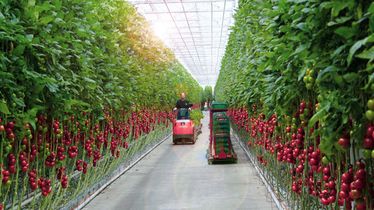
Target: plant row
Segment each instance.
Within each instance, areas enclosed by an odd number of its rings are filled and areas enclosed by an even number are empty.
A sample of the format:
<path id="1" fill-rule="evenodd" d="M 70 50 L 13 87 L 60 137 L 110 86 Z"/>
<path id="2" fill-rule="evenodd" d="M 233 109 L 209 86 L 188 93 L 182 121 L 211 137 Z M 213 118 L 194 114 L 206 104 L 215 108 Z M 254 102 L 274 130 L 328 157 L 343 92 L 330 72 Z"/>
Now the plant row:
<path id="1" fill-rule="evenodd" d="M 62 118 L 49 119 L 42 115 L 37 116 L 37 129 L 33 130 L 28 123 L 19 128 L 15 121 L 0 121 L 0 136 L 2 143 L 0 150 L 0 154 L 3 159 L 2 163 L 0 191 L 3 206 L 8 205 L 20 208 L 25 196 L 35 191 L 40 192 L 45 199 L 35 201 L 35 204 L 41 205 L 45 208 L 55 207 L 68 201 L 63 193 L 65 189 L 76 196 L 80 189 L 76 186 L 101 177 L 95 177 L 97 165 L 105 164 L 99 161 L 106 162 L 108 158 L 113 160 L 106 163 L 106 167 L 101 167 L 97 170 L 106 170 L 114 164 L 116 159 L 123 159 L 130 147 L 134 147 L 140 137 L 155 131 L 161 131 L 169 126 L 169 122 L 173 117 L 173 113 L 161 112 L 154 112 L 147 110 L 136 112 L 123 112 L 119 115 L 107 110 L 104 120 L 96 118 L 91 114 L 83 113 L 79 116 L 70 115 Z M 82 175 L 71 188 L 69 182 L 75 172 L 81 172 Z M 21 136 L 20 140 L 16 140 L 15 136 Z"/>
<path id="2" fill-rule="evenodd" d="M 127 107 L 144 107 L 158 109 L 171 109 L 181 91 L 187 92 L 190 101 L 194 103 L 199 102 L 202 89 L 187 71 L 177 61 L 171 51 L 164 46 L 153 34 L 144 18 L 138 15 L 133 7 L 129 3 L 119 0 L 102 1 L 98 0 L 83 1 L 71 0 L 64 1 L 60 0 L 35 1 L 21 0 L 6 0 L 0 2 L 0 111 L 4 114 L 21 115 L 16 118 L 23 118 L 23 113 L 32 109 L 45 112 L 52 116 L 67 112 L 82 111 L 102 113 L 103 108 L 110 107 L 117 110 Z"/>
<path id="3" fill-rule="evenodd" d="M 256 155 L 275 190 L 292 206 L 297 209 L 319 208 L 338 209 L 343 205 L 346 209 L 373 209 L 373 189 L 372 180 L 374 172 L 372 153 L 374 148 L 373 126 L 374 114 L 374 73 L 373 69 L 374 15 L 374 2 L 363 0 L 356 1 L 352 0 L 343 1 L 333 0 L 289 1 L 283 0 L 247 1 L 240 1 L 238 11 L 235 15 L 235 24 L 232 29 L 215 90 L 215 99 L 228 102 L 232 108 L 231 113 L 232 122 L 236 124 L 242 136 L 248 142 L 252 152 Z"/>
<path id="4" fill-rule="evenodd" d="M 170 131 L 169 122 L 173 116 L 169 112 L 181 92 L 186 92 L 190 101 L 196 103 L 200 101 L 202 89 L 187 71 L 177 61 L 171 51 L 164 46 L 153 34 L 143 17 L 139 16 L 133 6 L 122 0 L 91 0 L 87 1 L 73 0 L 2 0 L 0 4 L 0 163 L 1 170 L 0 195 L 0 208 L 32 208 L 53 209 L 62 207 L 69 202 L 83 196 L 96 183 L 100 182 L 138 152 Z"/>

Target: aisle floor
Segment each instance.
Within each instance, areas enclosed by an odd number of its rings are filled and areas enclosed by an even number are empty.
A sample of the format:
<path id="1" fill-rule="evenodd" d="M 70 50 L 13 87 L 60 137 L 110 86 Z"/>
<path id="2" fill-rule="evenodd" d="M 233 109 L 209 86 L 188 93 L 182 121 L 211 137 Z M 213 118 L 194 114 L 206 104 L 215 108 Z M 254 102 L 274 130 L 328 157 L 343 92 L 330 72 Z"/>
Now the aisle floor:
<path id="1" fill-rule="evenodd" d="M 106 210 L 110 209 L 137 210 L 172 210 L 176 209 L 227 210 L 241 209 L 246 210 L 258 210 L 277 209 L 265 187 L 256 173 L 255 169 L 249 162 L 242 149 L 235 143 L 235 150 L 239 159 L 237 164 L 213 165 L 208 165 L 206 155 L 209 142 L 208 115 L 202 121 L 203 123 L 202 134 L 200 134 L 195 145 L 173 145 L 171 138 L 165 141 L 126 173 L 109 186 L 87 205 L 84 209 L 91 210 Z"/>

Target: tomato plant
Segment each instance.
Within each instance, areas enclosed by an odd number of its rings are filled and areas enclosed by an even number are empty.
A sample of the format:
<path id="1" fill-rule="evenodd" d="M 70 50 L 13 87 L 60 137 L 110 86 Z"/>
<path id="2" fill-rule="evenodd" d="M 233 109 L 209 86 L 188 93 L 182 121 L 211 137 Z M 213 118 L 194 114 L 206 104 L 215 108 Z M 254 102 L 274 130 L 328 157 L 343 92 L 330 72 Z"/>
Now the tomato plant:
<path id="1" fill-rule="evenodd" d="M 278 191 L 288 203 L 298 209 L 319 208 L 337 209 L 339 205 L 346 208 L 369 209 L 373 208 L 373 186 L 372 179 L 374 172 L 372 155 L 373 145 L 373 104 L 374 82 L 373 61 L 374 3 L 365 0 L 329 1 L 316 0 L 312 1 L 245 1 L 239 2 L 239 9 L 235 16 L 235 21 L 223 59 L 220 74 L 214 91 L 217 100 L 227 101 L 232 107 L 230 115 L 237 131 L 257 157 L 259 163 L 271 180 L 275 179 L 274 190 Z M 342 176 L 348 172 L 350 177 L 342 181 Z M 284 176 L 286 170 L 289 176 Z"/>
<path id="2" fill-rule="evenodd" d="M 199 109 L 193 109 L 190 114 L 190 116 L 195 125 L 199 125 L 201 124 L 201 120 L 204 116 L 201 110 Z"/>
<path id="3" fill-rule="evenodd" d="M 98 1 L 54 0 L 5 0 L 0 2 L 0 164 L 1 171 L 0 194 L 0 208 L 24 208 L 21 204 L 26 196 L 32 196 L 32 200 L 28 207 L 33 208 L 53 209 L 63 206 L 74 198 L 84 196 L 84 192 L 109 175 L 127 159 L 170 131 L 170 120 L 174 117 L 169 111 L 173 106 L 181 91 L 186 92 L 190 101 L 194 103 L 199 103 L 202 89 L 165 46 L 155 37 L 144 20 L 129 3 L 121 0 Z"/>

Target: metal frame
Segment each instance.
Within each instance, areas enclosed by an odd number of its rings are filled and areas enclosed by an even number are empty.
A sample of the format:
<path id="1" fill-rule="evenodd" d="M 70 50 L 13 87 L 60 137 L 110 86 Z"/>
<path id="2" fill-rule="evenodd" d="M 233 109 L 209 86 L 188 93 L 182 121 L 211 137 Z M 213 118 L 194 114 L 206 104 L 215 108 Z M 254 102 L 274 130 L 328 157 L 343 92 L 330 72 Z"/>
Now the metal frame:
<path id="1" fill-rule="evenodd" d="M 202 86 L 214 86 L 218 77 L 221 60 L 225 50 L 229 35 L 229 28 L 233 22 L 233 14 L 238 4 L 238 0 L 129 0 L 148 21 L 155 31 L 157 31 L 156 24 L 167 26 L 166 30 L 162 32 L 164 36 L 160 37 L 166 44 L 175 53 L 176 57 Z"/>

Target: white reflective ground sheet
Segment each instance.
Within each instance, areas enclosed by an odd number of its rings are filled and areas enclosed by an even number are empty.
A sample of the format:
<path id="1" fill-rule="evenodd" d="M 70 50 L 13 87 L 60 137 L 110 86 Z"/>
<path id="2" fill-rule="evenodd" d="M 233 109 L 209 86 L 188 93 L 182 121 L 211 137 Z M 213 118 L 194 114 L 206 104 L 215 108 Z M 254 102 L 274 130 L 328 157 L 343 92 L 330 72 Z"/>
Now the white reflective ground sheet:
<path id="1" fill-rule="evenodd" d="M 233 17 L 234 11 L 237 6 L 237 0 L 129 0 L 137 9 L 150 23 L 156 35 L 161 38 L 164 42 L 174 53 L 180 62 L 193 76 L 202 86 L 210 85 L 214 86 L 218 76 L 221 60 L 224 54 L 229 35 L 229 29 L 233 22 Z"/>

